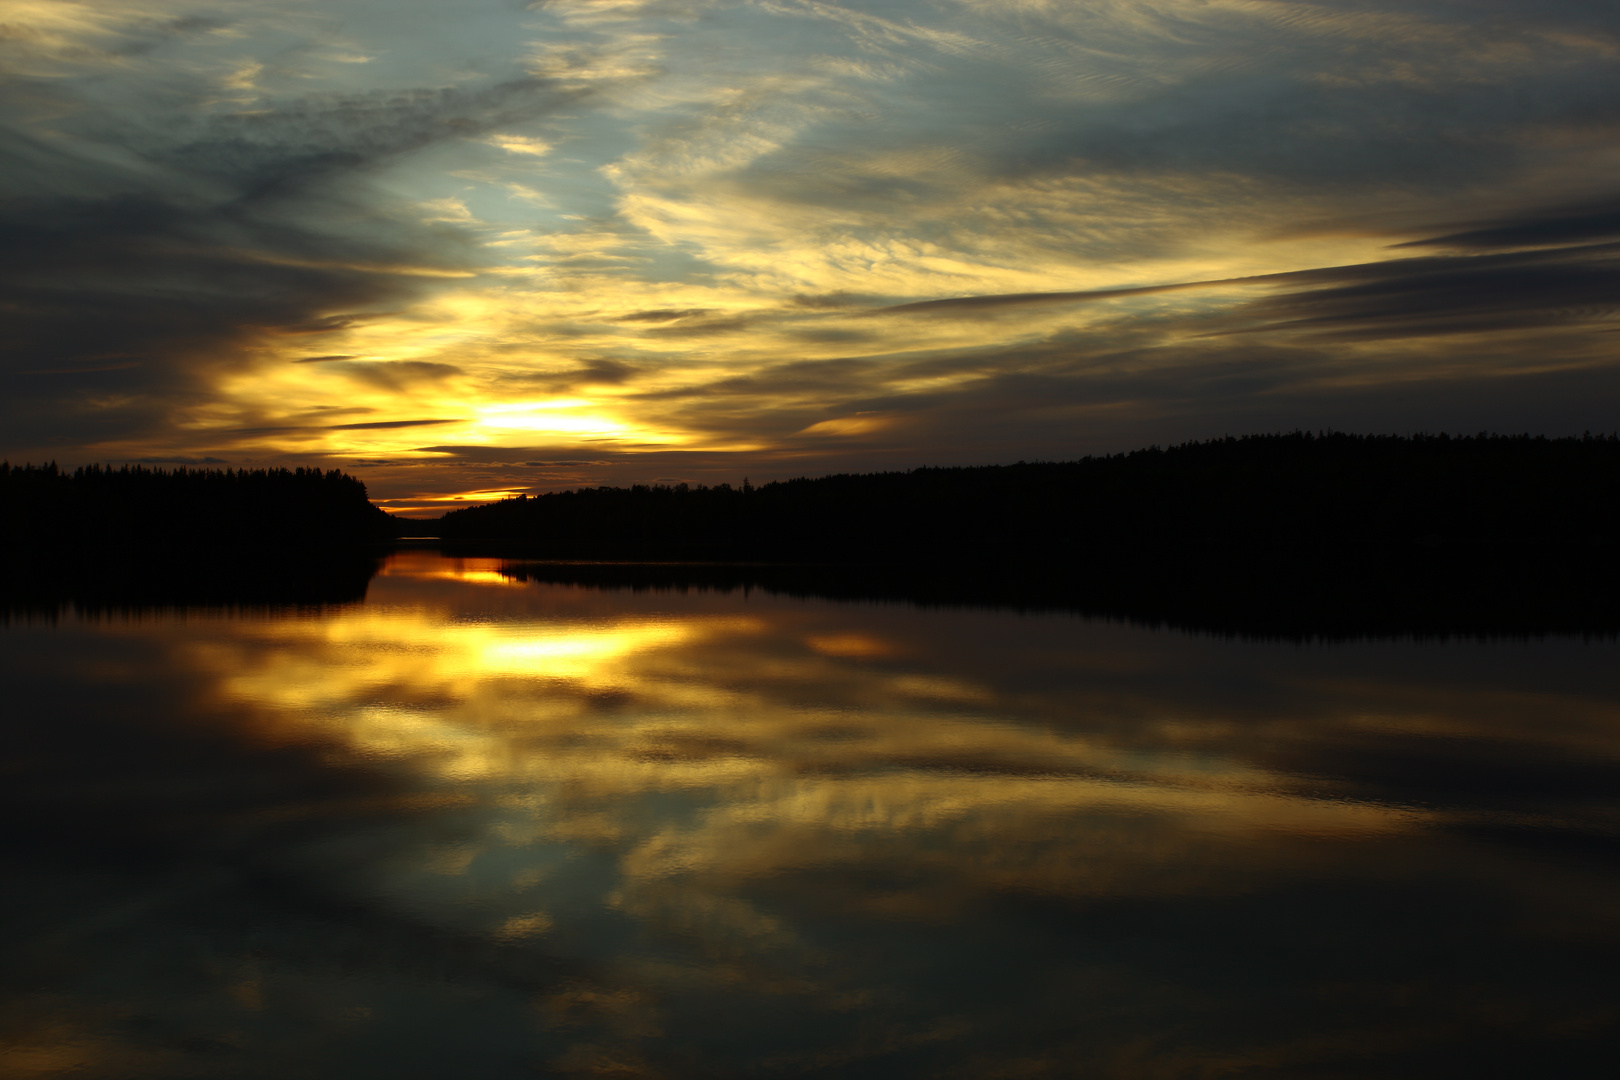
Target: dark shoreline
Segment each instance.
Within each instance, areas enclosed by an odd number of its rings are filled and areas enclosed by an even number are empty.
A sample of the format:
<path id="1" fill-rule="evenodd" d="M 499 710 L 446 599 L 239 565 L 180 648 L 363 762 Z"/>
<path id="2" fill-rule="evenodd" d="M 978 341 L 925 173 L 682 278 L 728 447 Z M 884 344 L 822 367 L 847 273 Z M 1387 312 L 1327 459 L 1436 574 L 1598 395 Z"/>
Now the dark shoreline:
<path id="1" fill-rule="evenodd" d="M 1620 637 L 1620 576 L 1613 550 L 1467 551 L 1422 548 L 1291 552 L 1174 552 L 1119 555 L 1095 563 L 831 564 L 596 562 L 536 560 L 478 545 L 445 545 L 446 556 L 501 558 L 501 571 L 518 580 L 640 592 L 763 592 L 794 597 L 1071 614 L 1194 633 L 1298 641 L 1379 638 L 1528 637 L 1556 635 Z"/>
<path id="2" fill-rule="evenodd" d="M 220 611 L 246 609 L 319 609 L 363 603 L 370 582 L 389 550 L 377 544 L 317 549 L 248 548 L 223 551 L 173 550 L 112 546 L 11 559 L 0 575 L 0 622 L 50 620 L 66 615 L 134 614 L 175 610 Z"/>
<path id="3" fill-rule="evenodd" d="M 0 575 L 0 621 L 123 612 L 333 607 L 364 602 L 371 579 L 392 551 L 437 551 L 449 559 L 496 559 L 501 572 L 519 581 L 636 592 L 759 592 L 796 598 L 1071 614 L 1185 632 L 1275 640 L 1318 641 L 1566 636 L 1620 638 L 1620 551 L 1611 546 L 1376 545 L 1273 549 L 1187 548 L 1076 551 L 1067 559 L 877 562 L 771 562 L 547 559 L 531 547 L 507 542 L 415 542 L 390 545 L 358 545 L 328 549 L 250 549 L 222 552 L 172 551 L 112 547 L 11 562 Z"/>
<path id="4" fill-rule="evenodd" d="M 534 554 L 551 559 L 872 564 L 1048 564 L 1150 550 L 1175 558 L 1221 553 L 1395 550 L 1427 546 L 1454 549 L 1571 550 L 1620 544 L 1620 440 L 1610 437 L 1571 439 L 1489 436 L 1363 436 L 1297 433 L 1227 439 L 1083 460 L 836 475 L 751 485 L 598 487 L 520 497 L 454 511 L 419 527 L 451 542 L 520 544 Z"/>
<path id="5" fill-rule="evenodd" d="M 515 579 L 606 589 L 763 592 L 828 599 L 1065 612 L 1185 631 L 1295 640 L 1620 634 L 1620 440 L 1613 436 L 1554 439 L 1524 436 L 1366 436 L 1294 433 L 1217 440 L 1076 461 L 836 475 L 753 486 L 586 488 L 465 508 L 428 523 L 390 518 L 367 501 L 364 484 L 335 470 L 211 471 L 0 466 L 0 613 L 328 605 L 360 602 L 387 551 L 440 549 L 447 556 L 493 558 Z"/>

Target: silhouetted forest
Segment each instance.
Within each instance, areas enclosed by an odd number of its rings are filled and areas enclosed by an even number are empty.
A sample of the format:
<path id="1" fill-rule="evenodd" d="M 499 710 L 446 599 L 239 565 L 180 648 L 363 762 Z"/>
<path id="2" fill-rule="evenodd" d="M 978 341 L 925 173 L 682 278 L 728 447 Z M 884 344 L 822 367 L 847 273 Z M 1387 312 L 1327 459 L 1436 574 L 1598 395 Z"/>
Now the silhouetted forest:
<path id="1" fill-rule="evenodd" d="M 1614 634 L 1620 627 L 1620 439 L 1508 437 L 1372 437 L 1296 433 L 1213 441 L 1068 462 L 833 476 L 753 486 L 593 488 L 458 510 L 423 530 L 441 533 L 446 554 L 503 556 L 517 578 L 609 588 L 763 590 L 801 596 L 1060 610 L 1208 632 L 1292 638 L 1570 633 Z M 345 603 L 363 599 L 378 547 L 400 524 L 368 503 L 361 482 L 338 472 L 16 468 L 0 465 L 0 547 L 13 556 L 0 579 L 0 597 L 14 614 L 47 617 L 66 606 L 81 610 Z"/>
<path id="2" fill-rule="evenodd" d="M 599 487 L 516 499 L 446 513 L 435 529 L 446 541 L 518 543 L 528 555 L 552 559 L 709 560 L 827 563 L 1060 564 L 1087 553 L 1298 552 L 1337 548 L 1427 548 L 1602 549 L 1620 540 L 1620 441 L 1614 437 L 1394 436 L 1296 433 L 1229 438 L 1073 461 L 804 478 L 761 485 Z"/>
<path id="3" fill-rule="evenodd" d="M 120 550 L 165 553 L 284 548 L 313 550 L 384 541 L 398 534 L 394 519 L 368 501 L 364 483 L 337 470 L 304 469 L 219 470 L 89 466 L 68 472 L 49 465 L 16 467 L 0 463 L 0 550 L 54 556 L 67 552 Z"/>
<path id="4" fill-rule="evenodd" d="M 322 606 L 361 600 L 379 563 L 380 543 L 396 535 L 396 521 L 369 502 L 362 482 L 340 472 L 315 469 L 223 470 L 86 467 L 67 472 L 54 466 L 0 466 L 0 553 L 8 556 L 0 573 L 0 617 L 51 618 L 64 609 L 86 612 L 194 607 Z"/>

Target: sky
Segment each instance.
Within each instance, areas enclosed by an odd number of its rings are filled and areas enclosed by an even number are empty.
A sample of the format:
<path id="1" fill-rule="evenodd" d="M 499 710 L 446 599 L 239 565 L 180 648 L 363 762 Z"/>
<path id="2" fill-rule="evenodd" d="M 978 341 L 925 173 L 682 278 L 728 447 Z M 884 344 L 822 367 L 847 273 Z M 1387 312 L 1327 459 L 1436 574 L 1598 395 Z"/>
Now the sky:
<path id="1" fill-rule="evenodd" d="M 1600 0 L 92 0 L 0 0 L 0 455 L 13 462 L 339 468 L 361 477 L 382 506 L 418 518 L 479 500 L 593 484 L 762 482 L 802 475 L 1076 457 L 1230 434 L 1286 430 L 1579 433 L 1620 429 L 1620 6 Z"/>

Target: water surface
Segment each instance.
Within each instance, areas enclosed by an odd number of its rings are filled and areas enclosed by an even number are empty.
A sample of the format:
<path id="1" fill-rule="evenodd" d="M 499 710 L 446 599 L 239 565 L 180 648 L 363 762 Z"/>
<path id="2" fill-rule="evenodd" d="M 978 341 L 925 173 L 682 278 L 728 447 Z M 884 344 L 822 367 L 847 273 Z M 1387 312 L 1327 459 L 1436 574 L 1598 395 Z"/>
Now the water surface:
<path id="1" fill-rule="evenodd" d="M 1620 1002 L 1620 648 L 1613 639 L 1393 640 L 1306 644 L 1194 635 L 1047 613 L 798 599 L 752 591 L 631 591 L 522 580 L 497 562 L 408 551 L 393 557 L 360 602 L 305 608 L 130 610 L 13 621 L 0 632 L 7 695 L 0 1073 L 22 1076 L 171 1077 L 1411 1077 L 1593 1073 L 1615 1049 Z"/>

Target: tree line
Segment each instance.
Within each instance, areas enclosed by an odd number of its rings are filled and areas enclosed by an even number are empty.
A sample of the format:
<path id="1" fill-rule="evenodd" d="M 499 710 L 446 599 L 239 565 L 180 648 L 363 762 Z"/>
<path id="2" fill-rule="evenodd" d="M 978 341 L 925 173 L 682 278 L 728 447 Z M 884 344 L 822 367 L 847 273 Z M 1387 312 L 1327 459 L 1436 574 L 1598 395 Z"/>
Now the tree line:
<path id="1" fill-rule="evenodd" d="M 1620 440 L 1613 435 L 1557 438 L 1484 434 L 1391 436 L 1296 432 L 1217 439 L 1069 461 L 838 475 L 753 484 L 602 486 L 513 499 L 448 512 L 436 525 L 445 540 L 516 542 L 529 554 L 546 558 L 910 563 L 920 561 L 1059 559 L 1087 550 L 1117 552 L 1306 550 L 1333 546 L 1482 545 L 1536 548 L 1607 546 L 1620 540 Z"/>
<path id="2" fill-rule="evenodd" d="M 1217 439 L 1069 461 L 835 475 L 762 484 L 600 486 L 512 499 L 446 513 L 433 530 L 448 541 L 517 545 L 524 554 L 561 559 L 907 563 L 973 560 L 1059 560 L 1086 551 L 1130 552 L 1311 550 L 1329 546 L 1474 546 L 1595 549 L 1620 542 L 1620 440 L 1613 435 L 1564 438 L 1489 435 L 1377 436 L 1296 432 Z M 368 501 L 363 482 L 336 469 L 216 469 L 89 466 L 77 469 L 0 463 L 0 544 L 10 550 L 316 548 L 389 539 L 401 524 Z"/>
<path id="3" fill-rule="evenodd" d="M 340 471 L 315 468 L 218 469 L 88 466 L 66 471 L 53 464 L 15 466 L 0 462 L 0 544 L 10 550 L 50 554 L 94 549 L 169 552 L 280 548 L 318 549 L 386 540 L 397 533 L 393 518 L 369 502 L 363 482 Z"/>

